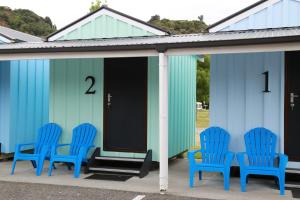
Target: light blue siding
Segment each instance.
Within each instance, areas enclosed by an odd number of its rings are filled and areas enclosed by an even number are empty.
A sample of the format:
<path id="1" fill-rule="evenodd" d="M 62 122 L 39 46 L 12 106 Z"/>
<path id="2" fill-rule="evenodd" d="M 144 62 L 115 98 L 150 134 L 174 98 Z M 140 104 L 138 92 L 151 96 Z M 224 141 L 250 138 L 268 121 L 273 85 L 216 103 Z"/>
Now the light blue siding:
<path id="1" fill-rule="evenodd" d="M 48 117 L 49 113 L 48 108 L 49 102 L 48 98 L 49 88 L 49 61 L 43 60 L 23 60 L 21 61 L 11 61 L 0 64 L 1 69 L 0 71 L 6 73 L 1 73 L 1 82 L 5 81 L 5 85 L 1 83 L 0 88 L 1 93 L 5 92 L 4 96 L 1 95 L 1 104 L 0 106 L 1 110 L 0 115 L 1 131 L 1 141 L 4 145 L 2 151 L 4 153 L 8 153 L 13 152 L 16 144 L 34 142 L 36 138 L 37 131 L 40 126 L 48 121 Z"/>
<path id="2" fill-rule="evenodd" d="M 10 62 L 8 61 L 4 61 L 0 62 L 0 143 L 2 143 L 2 151 L 6 151 L 9 147 L 9 133 L 10 129 L 9 125 L 10 119 L 10 72 Z"/>
<path id="3" fill-rule="evenodd" d="M 210 117 L 212 126 L 221 126 L 228 130 L 231 134 L 230 150 L 236 152 L 244 150 L 244 143 L 243 136 L 245 132 L 255 127 L 263 126 L 275 132 L 279 136 L 279 141 L 283 140 L 282 135 L 282 117 L 283 98 L 281 98 L 284 93 L 282 85 L 284 77 L 283 71 L 284 65 L 284 52 L 275 52 L 273 53 L 252 53 L 238 54 L 216 55 L 212 55 L 211 74 L 210 107 Z M 264 87 L 264 77 L 262 73 L 269 70 L 269 81 L 270 93 L 263 93 Z M 280 146 L 278 142 L 278 151 Z"/>
<path id="4" fill-rule="evenodd" d="M 289 27 L 296 26 L 300 26 L 300 1 L 296 0 L 280 0 L 280 1 L 254 14 L 228 26 L 223 28 L 222 31 L 239 30 L 257 29 L 270 28 Z"/>

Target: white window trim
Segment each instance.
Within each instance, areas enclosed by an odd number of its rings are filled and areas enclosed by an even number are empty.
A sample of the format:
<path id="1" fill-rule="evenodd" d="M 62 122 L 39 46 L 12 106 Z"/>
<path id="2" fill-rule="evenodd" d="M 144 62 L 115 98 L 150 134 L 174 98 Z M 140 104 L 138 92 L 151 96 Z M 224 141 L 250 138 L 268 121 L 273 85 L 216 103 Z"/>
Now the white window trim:
<path id="1" fill-rule="evenodd" d="M 229 19 L 222 23 L 216 26 L 209 29 L 209 32 L 216 32 L 220 31 L 225 28 L 242 20 L 252 15 L 277 3 L 283 0 L 269 0 L 253 8 L 238 15 L 230 19 Z"/>
<path id="2" fill-rule="evenodd" d="M 7 38 L 0 35 L 0 41 L 1 41 L 5 43 L 11 43 L 12 41 L 8 39 Z"/>
<path id="3" fill-rule="evenodd" d="M 92 21 L 101 16 L 106 15 L 116 19 L 137 27 L 154 34 L 157 35 L 166 35 L 166 32 L 161 31 L 150 26 L 140 23 L 136 21 L 120 15 L 108 10 L 104 8 L 86 18 L 69 27 L 62 31 L 48 38 L 49 41 L 54 41 L 75 30 Z"/>

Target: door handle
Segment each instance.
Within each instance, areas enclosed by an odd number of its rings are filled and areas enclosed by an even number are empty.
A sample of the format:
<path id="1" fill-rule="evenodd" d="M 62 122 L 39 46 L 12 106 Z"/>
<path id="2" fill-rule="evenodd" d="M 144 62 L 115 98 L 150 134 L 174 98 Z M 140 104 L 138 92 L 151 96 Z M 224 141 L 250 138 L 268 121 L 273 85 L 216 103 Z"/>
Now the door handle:
<path id="1" fill-rule="evenodd" d="M 110 107 L 112 102 L 111 103 L 112 99 L 112 96 L 109 92 L 107 95 L 107 103 L 108 109 Z"/>
<path id="2" fill-rule="evenodd" d="M 295 98 L 298 98 L 300 96 L 294 93 L 290 93 L 290 104 L 292 111 L 295 106 Z"/>

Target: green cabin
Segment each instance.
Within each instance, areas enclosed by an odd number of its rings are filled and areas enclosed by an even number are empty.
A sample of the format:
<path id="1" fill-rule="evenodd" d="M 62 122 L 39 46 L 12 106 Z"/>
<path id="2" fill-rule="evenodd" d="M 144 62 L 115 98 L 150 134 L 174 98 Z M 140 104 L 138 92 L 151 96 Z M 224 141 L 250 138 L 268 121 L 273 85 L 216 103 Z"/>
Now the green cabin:
<path id="1" fill-rule="evenodd" d="M 72 128 L 81 123 L 88 122 L 94 124 L 98 130 L 95 145 L 101 148 L 101 156 L 135 158 L 144 158 L 148 150 L 152 150 L 152 161 L 159 161 L 159 75 L 158 71 L 159 61 L 158 57 L 144 57 L 140 54 L 133 58 L 96 58 L 96 56 L 86 59 L 60 59 L 50 60 L 49 121 L 60 124 L 63 129 L 62 143 L 70 143 L 72 136 Z M 189 149 L 195 143 L 196 71 L 197 56 L 171 56 L 168 63 L 169 69 L 169 146 L 169 159 Z M 114 38 L 118 40 L 128 37 L 141 37 L 166 35 L 170 33 L 135 18 L 107 7 L 101 7 L 100 9 L 81 18 L 49 36 L 47 41 L 67 40 L 71 42 L 75 40 L 93 39 Z"/>

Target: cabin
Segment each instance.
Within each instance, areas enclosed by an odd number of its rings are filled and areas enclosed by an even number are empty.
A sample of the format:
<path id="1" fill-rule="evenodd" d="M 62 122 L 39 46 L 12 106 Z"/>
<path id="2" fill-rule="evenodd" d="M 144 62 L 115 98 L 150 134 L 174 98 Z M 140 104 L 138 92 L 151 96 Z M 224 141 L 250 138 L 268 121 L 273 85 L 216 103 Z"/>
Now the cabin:
<path id="1" fill-rule="evenodd" d="M 299 168 L 300 154 L 300 150 L 298 147 L 300 124 L 297 122 L 300 116 L 300 82 L 297 76 L 300 72 L 298 66 L 300 62 L 299 55 L 300 51 L 275 51 L 271 49 L 269 51 L 238 53 L 216 54 L 212 55 L 211 60 L 210 105 L 210 115 L 211 125 L 216 125 L 221 126 L 228 130 L 232 136 L 232 140 L 230 149 L 235 152 L 244 151 L 244 146 L 243 137 L 245 132 L 255 127 L 264 127 L 269 129 L 276 133 L 278 138 L 277 151 L 288 155 L 289 159 L 289 167 L 294 168 Z M 296 0 L 262 0 L 210 26 L 209 30 L 211 34 L 222 33 L 236 33 L 251 32 L 259 35 L 261 30 L 274 30 L 276 36 L 280 38 L 280 32 L 299 27 L 300 25 L 300 1 Z M 296 38 L 291 38 L 291 41 L 296 42 Z"/>
<path id="2" fill-rule="evenodd" d="M 1 149 L 0 153 L 10 153 L 14 152 L 16 144 L 23 143 L 28 143 L 34 141 L 36 138 L 37 129 L 44 123 L 48 122 L 48 113 L 49 77 L 49 62 L 46 60 L 8 60 L 6 61 L 0 61 L 0 145 Z M 0 26 L 0 45 L 9 44 L 29 42 L 41 42 L 42 39 L 31 35 Z"/>
<path id="3" fill-rule="evenodd" d="M 50 59 L 49 121 L 60 124 L 63 128 L 62 143 L 70 142 L 72 135 L 72 128 L 81 123 L 88 122 L 96 126 L 98 133 L 94 144 L 101 149 L 101 156 L 110 157 L 144 158 L 149 150 L 152 150 L 152 161 L 159 161 L 159 144 L 158 135 L 159 121 L 157 117 L 159 96 L 158 89 L 159 76 L 158 71 L 158 56 L 138 56 L 131 58 L 122 57 L 116 58 L 57 59 Z M 173 157 L 189 149 L 195 143 L 195 115 L 196 93 L 196 56 L 175 56 L 170 59 L 169 99 L 170 107 L 168 116 L 172 119 L 169 124 L 170 135 L 169 158 Z M 152 25 L 105 6 L 98 10 L 83 17 L 73 22 L 47 37 L 47 41 L 51 42 L 60 41 L 82 41 L 91 39 L 98 40 L 105 38 L 116 38 L 120 40 L 127 38 L 142 38 L 152 36 L 162 36 L 169 35 L 169 33 Z"/>

